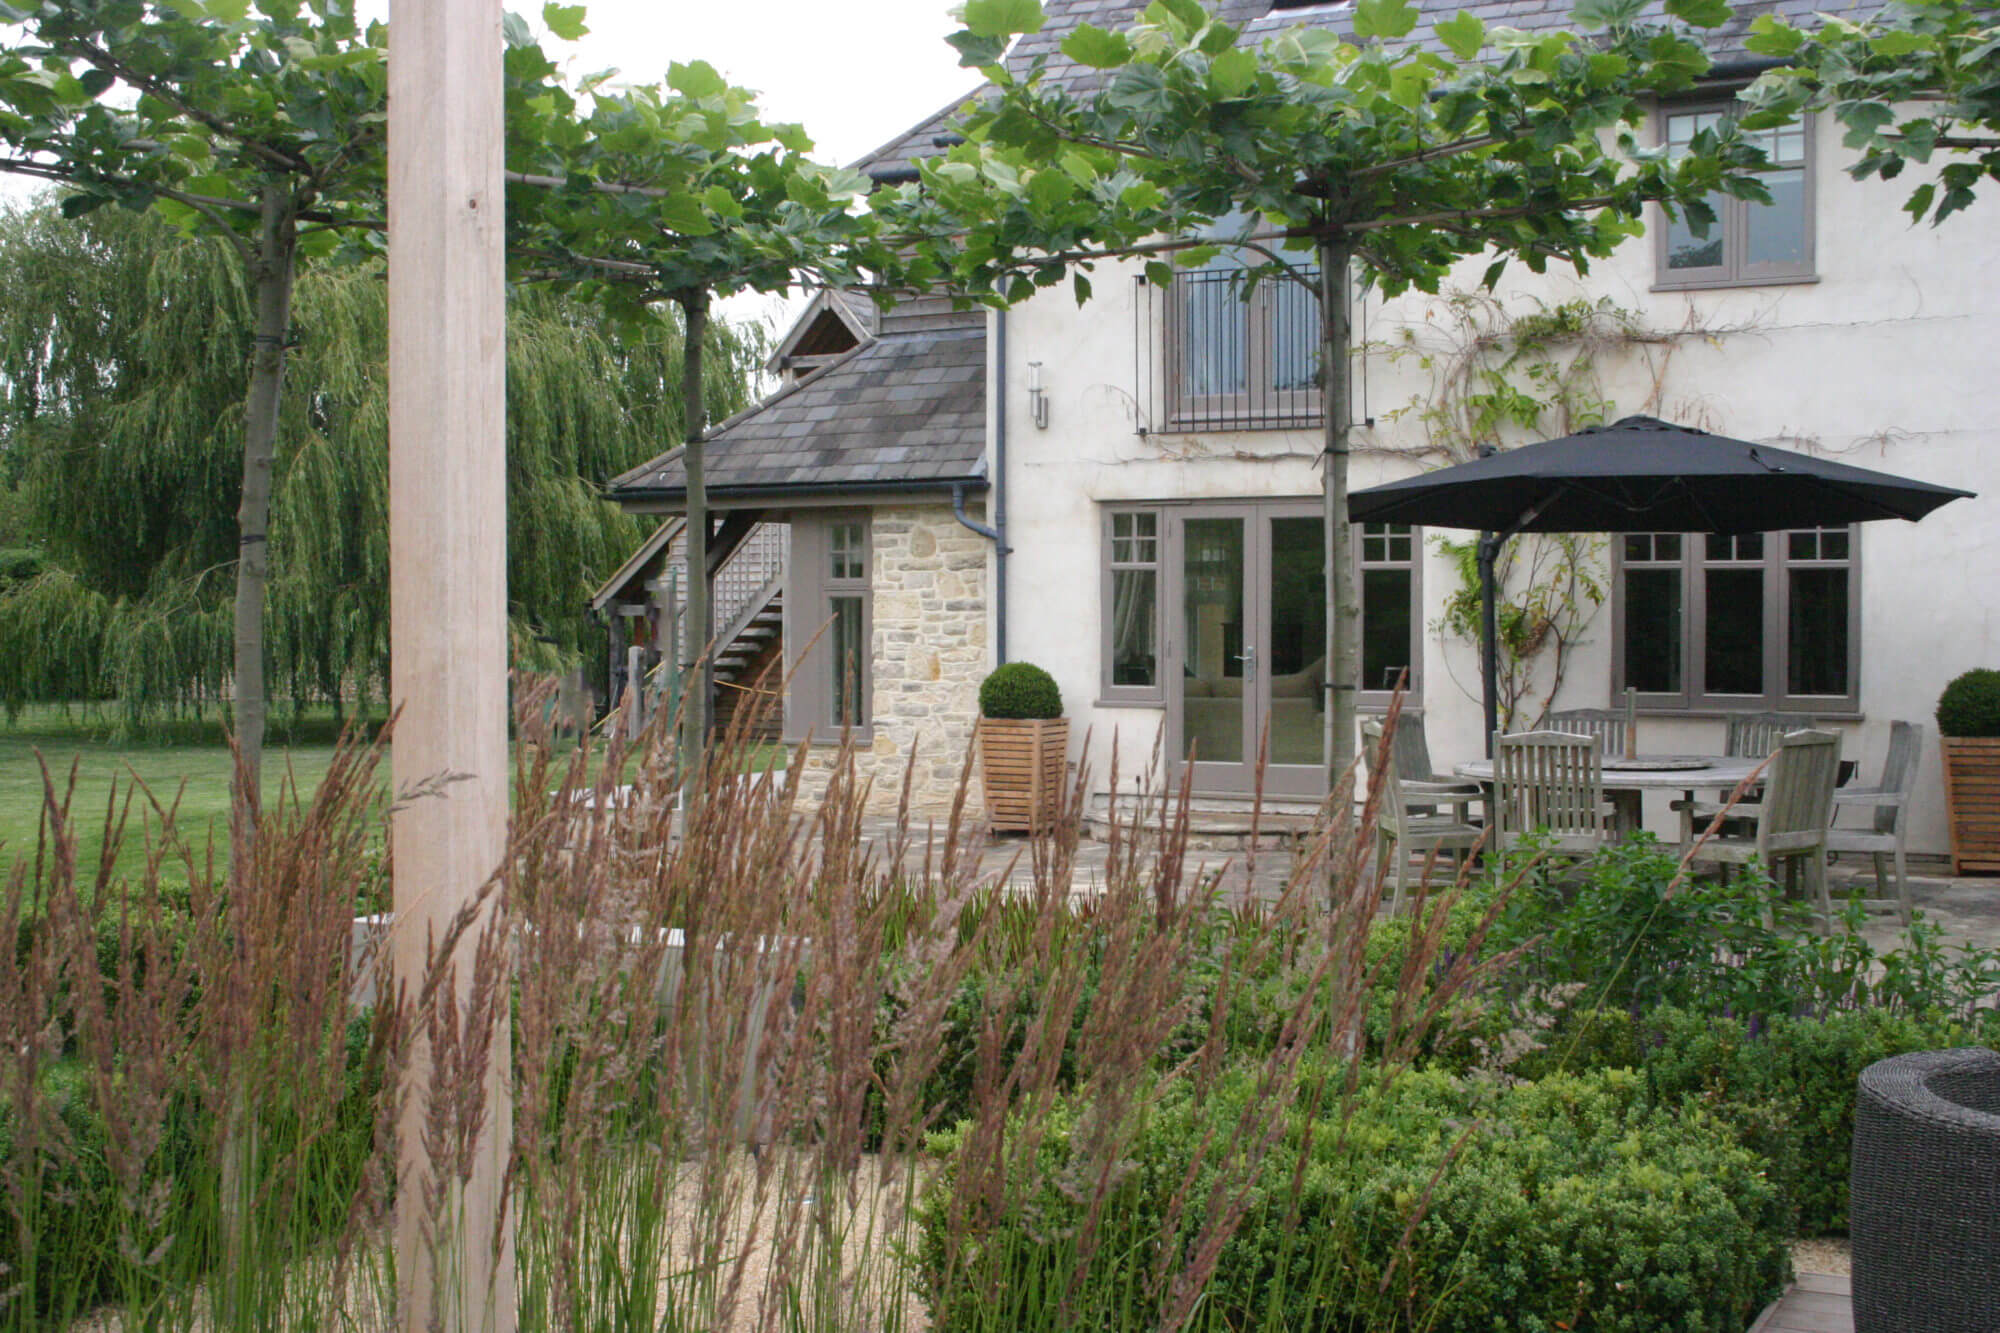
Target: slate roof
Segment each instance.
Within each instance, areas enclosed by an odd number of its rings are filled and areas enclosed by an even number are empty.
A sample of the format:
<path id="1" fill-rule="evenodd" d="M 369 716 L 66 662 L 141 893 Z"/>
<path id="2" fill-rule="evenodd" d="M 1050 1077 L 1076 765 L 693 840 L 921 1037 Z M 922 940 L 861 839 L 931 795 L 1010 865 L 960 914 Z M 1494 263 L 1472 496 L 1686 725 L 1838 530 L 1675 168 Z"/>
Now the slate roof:
<path id="1" fill-rule="evenodd" d="M 705 462 L 708 491 L 714 500 L 877 489 L 949 488 L 954 482 L 983 486 L 986 345 L 983 326 L 886 334 L 851 351 L 819 372 L 719 425 L 708 437 Z M 685 495 L 685 475 L 677 448 L 612 481 L 611 497 L 618 501 L 681 500 Z"/>
<path id="2" fill-rule="evenodd" d="M 1044 0 L 1045 25 L 1041 32 L 1022 36 L 1006 57 L 1010 68 L 1023 72 L 1038 56 L 1050 59 L 1048 78 L 1079 92 L 1089 88 L 1101 74 L 1072 64 L 1059 51 L 1060 42 L 1082 22 L 1111 30 L 1129 25 L 1143 8 L 1146 0 Z M 1737 0 L 1732 23 L 1706 32 L 1705 39 L 1720 72 L 1735 72 L 1760 63 L 1742 46 L 1756 17 L 1769 12 L 1802 22 L 1815 13 L 1833 13 L 1855 19 L 1883 8 L 1880 0 Z M 1463 11 L 1474 13 L 1490 25 L 1533 31 L 1570 26 L 1574 0 L 1414 0 L 1421 14 L 1416 34 L 1427 34 L 1432 23 Z M 1349 2 L 1275 9 L 1272 0 L 1208 0 L 1226 22 L 1243 28 L 1249 40 L 1260 40 L 1301 24 L 1351 33 L 1353 9 Z M 984 88 L 947 106 L 855 163 L 856 169 L 880 177 L 909 171 L 913 161 L 943 152 L 933 141 L 950 134 L 950 124 L 959 106 Z M 1664 16 L 1664 0 L 1649 0 L 1644 17 L 1650 21 Z"/>

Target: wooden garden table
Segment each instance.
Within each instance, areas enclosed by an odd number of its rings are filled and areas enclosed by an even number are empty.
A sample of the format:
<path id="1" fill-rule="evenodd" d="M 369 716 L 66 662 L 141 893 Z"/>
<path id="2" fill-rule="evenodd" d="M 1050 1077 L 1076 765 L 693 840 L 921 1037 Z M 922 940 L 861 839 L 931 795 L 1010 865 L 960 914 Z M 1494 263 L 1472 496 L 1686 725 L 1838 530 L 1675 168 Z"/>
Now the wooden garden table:
<path id="1" fill-rule="evenodd" d="M 1603 760 L 1602 785 L 1618 812 L 1618 828 L 1632 830 L 1640 828 L 1640 812 L 1643 793 L 1650 790 L 1680 791 L 1688 800 L 1698 791 L 1731 792 L 1767 760 L 1763 758 L 1710 755 L 1644 755 L 1635 757 L 1609 756 Z M 1453 770 L 1456 776 L 1490 785 L 1493 778 L 1493 764 L 1490 758 L 1459 763 Z"/>

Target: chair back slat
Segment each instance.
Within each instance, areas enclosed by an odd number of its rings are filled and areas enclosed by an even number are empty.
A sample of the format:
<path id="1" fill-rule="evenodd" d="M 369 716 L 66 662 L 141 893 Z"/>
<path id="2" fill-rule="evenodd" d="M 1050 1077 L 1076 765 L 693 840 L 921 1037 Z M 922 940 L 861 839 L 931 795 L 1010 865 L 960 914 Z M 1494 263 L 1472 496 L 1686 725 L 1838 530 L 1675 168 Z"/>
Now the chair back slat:
<path id="1" fill-rule="evenodd" d="M 1601 755 L 1628 755 L 1635 752 L 1636 731 L 1633 692 L 1628 690 L 1626 705 L 1621 708 L 1604 709 L 1592 708 L 1574 709 L 1551 712 L 1547 718 L 1547 729 L 1565 734 L 1594 736 L 1600 741 Z"/>
<path id="2" fill-rule="evenodd" d="M 1788 835 L 1824 836 L 1831 821 L 1833 798 L 1838 773 L 1840 737 L 1834 732 L 1807 730 L 1789 733 L 1780 739 L 1767 773 L 1758 826 L 1759 844 L 1788 839 Z"/>
<path id="3" fill-rule="evenodd" d="M 1400 769 L 1402 760 L 1400 748 L 1392 737 L 1389 762 L 1382 765 L 1382 783 L 1377 814 L 1378 821 L 1389 833 L 1400 836 L 1404 829 L 1408 812 L 1402 791 Z M 1372 766 L 1381 752 L 1384 727 L 1380 720 L 1371 718 L 1362 722 L 1361 729 L 1364 745 L 1364 759 Z M 1399 736 L 1403 728 L 1400 723 L 1397 729 Z"/>
<path id="4" fill-rule="evenodd" d="M 1435 772 L 1428 746 L 1423 709 L 1405 707 L 1398 715 L 1392 739 L 1395 763 L 1403 780 L 1429 781 Z"/>
<path id="5" fill-rule="evenodd" d="M 1776 753 L 1779 741 L 1788 733 L 1816 728 L 1817 724 L 1812 716 L 1775 712 L 1732 714 L 1728 720 L 1724 753 L 1732 757 L 1763 758 Z"/>
<path id="6" fill-rule="evenodd" d="M 1895 834 L 1907 818 L 1909 801 L 1914 789 L 1922 747 L 1922 726 L 1905 720 L 1891 723 L 1890 740 L 1879 787 L 1884 793 L 1898 794 L 1903 798 L 1899 803 L 1874 807 L 1873 826 L 1875 833 Z"/>
<path id="7" fill-rule="evenodd" d="M 1596 736 L 1550 731 L 1539 731 L 1512 735 L 1496 734 L 1494 746 L 1495 838 L 1498 847 L 1508 848 L 1532 833 L 1547 838 L 1554 849 L 1567 852 L 1591 852 L 1604 845 L 1605 835 L 1600 739 Z"/>

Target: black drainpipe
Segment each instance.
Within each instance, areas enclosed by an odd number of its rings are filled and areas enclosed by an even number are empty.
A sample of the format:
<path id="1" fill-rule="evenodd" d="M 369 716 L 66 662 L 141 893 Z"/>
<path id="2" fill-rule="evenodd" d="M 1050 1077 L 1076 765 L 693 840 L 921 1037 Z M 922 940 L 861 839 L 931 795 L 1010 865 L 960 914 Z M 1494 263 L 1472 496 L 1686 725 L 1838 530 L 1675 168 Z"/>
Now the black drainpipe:
<path id="1" fill-rule="evenodd" d="M 1006 312 L 1000 311 L 995 314 L 995 361 L 998 368 L 996 396 L 992 475 L 989 480 L 989 512 L 994 521 L 992 527 L 970 518 L 965 508 L 967 485 L 962 482 L 952 484 L 954 518 L 962 525 L 995 543 L 995 665 L 1007 663 L 1007 558 L 1011 551 L 1006 539 L 1005 483 L 1006 435 Z"/>

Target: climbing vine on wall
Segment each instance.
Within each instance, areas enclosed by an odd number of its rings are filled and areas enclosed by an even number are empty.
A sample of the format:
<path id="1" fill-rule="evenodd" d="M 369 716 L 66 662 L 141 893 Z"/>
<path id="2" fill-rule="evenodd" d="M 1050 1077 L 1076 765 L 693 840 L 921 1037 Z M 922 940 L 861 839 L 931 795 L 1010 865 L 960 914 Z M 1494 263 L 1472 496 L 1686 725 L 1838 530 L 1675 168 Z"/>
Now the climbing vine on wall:
<path id="1" fill-rule="evenodd" d="M 1413 363 L 1430 377 L 1430 390 L 1384 416 L 1416 422 L 1425 431 L 1427 451 L 1445 465 L 1472 460 L 1485 445 L 1498 448 L 1561 435 L 1610 420 L 1619 407 L 1606 389 L 1602 372 L 1614 364 L 1628 370 L 1636 360 L 1650 385 L 1645 400 L 1628 411 L 1657 412 L 1673 350 L 1681 343 L 1718 332 L 1690 325 L 1675 330 L 1655 330 L 1608 298 L 1541 301 L 1513 311 L 1486 291 L 1453 291 L 1430 299 L 1425 319 L 1405 321 L 1386 354 L 1392 362 Z M 1506 543 L 1496 570 L 1503 597 L 1497 610 L 1499 711 L 1502 727 L 1540 722 L 1564 683 L 1571 658 L 1608 594 L 1601 537 L 1577 534 L 1529 534 Z M 1475 541 L 1439 538 L 1432 543 L 1452 561 L 1457 577 L 1433 631 L 1480 643 L 1480 600 Z"/>

